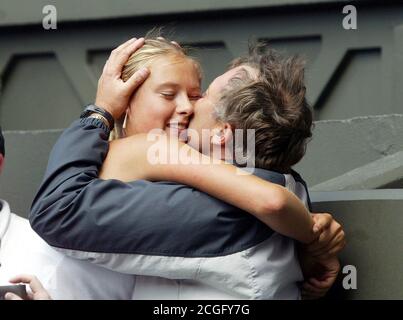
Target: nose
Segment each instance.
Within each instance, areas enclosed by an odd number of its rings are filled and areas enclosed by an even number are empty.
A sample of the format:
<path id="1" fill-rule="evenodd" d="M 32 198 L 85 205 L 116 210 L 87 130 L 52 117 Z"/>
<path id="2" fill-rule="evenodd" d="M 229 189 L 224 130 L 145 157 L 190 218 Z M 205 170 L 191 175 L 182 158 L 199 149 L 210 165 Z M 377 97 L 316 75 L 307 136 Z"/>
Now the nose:
<path id="1" fill-rule="evenodd" d="M 194 106 L 191 102 L 187 95 L 182 97 L 181 96 L 180 102 L 179 100 L 177 104 L 176 111 L 177 113 L 188 117 L 192 115 L 194 111 Z"/>

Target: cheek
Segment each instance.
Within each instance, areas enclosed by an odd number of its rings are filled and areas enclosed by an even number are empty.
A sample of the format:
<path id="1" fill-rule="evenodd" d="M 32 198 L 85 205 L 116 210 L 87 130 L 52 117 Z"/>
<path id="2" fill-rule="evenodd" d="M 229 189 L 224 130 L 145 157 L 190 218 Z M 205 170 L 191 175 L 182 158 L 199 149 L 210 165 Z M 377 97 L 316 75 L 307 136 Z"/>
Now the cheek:
<path id="1" fill-rule="evenodd" d="M 205 101 L 205 102 L 197 104 L 195 110 L 195 120 L 197 120 L 198 125 L 202 125 L 204 129 L 209 129 L 212 121 L 213 108 L 212 104 L 208 101 Z"/>
<path id="2" fill-rule="evenodd" d="M 174 108 L 172 108 L 170 104 L 158 102 L 160 103 L 158 104 L 149 105 L 148 114 L 148 116 L 153 123 L 159 127 L 164 128 L 166 123 L 167 123 L 172 116 L 173 114 Z"/>
<path id="3" fill-rule="evenodd" d="M 153 129 L 159 128 L 160 129 L 165 129 L 166 124 L 174 114 L 175 110 L 175 105 L 173 101 L 168 101 L 162 98 L 157 95 L 147 95 L 147 99 L 145 99 L 141 96 L 138 96 L 132 99 L 130 110 L 130 118 L 133 119 L 132 122 L 135 127 L 136 131 L 147 132 Z"/>

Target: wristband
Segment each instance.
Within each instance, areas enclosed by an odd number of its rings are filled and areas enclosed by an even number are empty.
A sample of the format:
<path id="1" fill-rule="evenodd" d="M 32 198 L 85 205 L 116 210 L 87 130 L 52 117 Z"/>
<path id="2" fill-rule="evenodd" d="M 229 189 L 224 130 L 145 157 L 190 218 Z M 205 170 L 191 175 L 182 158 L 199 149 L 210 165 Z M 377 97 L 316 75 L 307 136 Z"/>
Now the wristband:
<path id="1" fill-rule="evenodd" d="M 88 104 L 90 105 L 87 105 L 83 112 L 80 116 L 80 118 L 86 118 L 91 115 L 91 114 L 96 113 L 100 115 L 108 121 L 110 131 L 112 131 L 114 127 L 114 119 L 113 117 L 108 111 L 104 110 L 104 109 L 92 104 Z"/>

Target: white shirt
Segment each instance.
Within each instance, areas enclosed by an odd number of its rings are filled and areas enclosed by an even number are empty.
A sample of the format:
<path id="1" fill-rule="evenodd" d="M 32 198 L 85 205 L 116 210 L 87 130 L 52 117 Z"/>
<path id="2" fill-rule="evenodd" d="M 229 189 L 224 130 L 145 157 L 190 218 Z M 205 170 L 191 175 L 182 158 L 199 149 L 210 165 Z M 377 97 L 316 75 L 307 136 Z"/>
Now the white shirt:
<path id="1" fill-rule="evenodd" d="M 9 285 L 8 280 L 13 277 L 20 274 L 33 274 L 40 280 L 53 299 L 131 299 L 135 281 L 135 276 L 122 274 L 108 270 L 87 262 L 76 260 L 54 250 L 31 229 L 28 220 L 11 213 L 7 202 L 0 200 L 1 207 L 0 214 L 0 285 Z"/>
<path id="2" fill-rule="evenodd" d="M 303 280 L 303 276 L 293 240 L 275 232 L 271 237 L 254 247 L 231 255 L 220 257 L 203 259 L 198 268 L 202 265 L 208 271 L 204 271 L 206 281 L 201 281 L 203 277 L 199 274 L 198 278 L 194 280 L 186 280 L 185 275 L 181 280 L 181 273 L 186 269 L 176 261 L 170 263 L 176 271 L 175 279 L 168 279 L 137 273 L 135 288 L 133 294 L 133 299 L 138 300 L 148 299 L 173 300 L 187 299 L 191 300 L 220 299 L 265 299 L 296 300 L 300 299 L 300 293 L 297 283 Z M 285 174 L 285 187 L 299 197 L 304 204 L 308 207 L 307 193 L 302 183 L 296 181 L 291 174 Z M 158 260 L 154 263 L 149 263 L 149 269 L 157 268 Z M 238 274 L 239 278 L 235 280 L 233 276 Z M 255 292 L 250 293 L 252 287 Z M 149 275 L 152 270 L 147 270 Z M 173 278 L 172 271 L 170 275 Z M 195 258 L 191 260 L 199 260 Z"/>

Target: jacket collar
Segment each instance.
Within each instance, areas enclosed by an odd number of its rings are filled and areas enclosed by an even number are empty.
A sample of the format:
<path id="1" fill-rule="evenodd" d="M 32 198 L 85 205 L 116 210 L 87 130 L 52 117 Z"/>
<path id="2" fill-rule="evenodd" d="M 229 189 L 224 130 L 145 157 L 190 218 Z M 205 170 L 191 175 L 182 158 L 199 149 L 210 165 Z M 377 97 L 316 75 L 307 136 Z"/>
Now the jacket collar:
<path id="1" fill-rule="evenodd" d="M 2 240 L 7 231 L 11 218 L 11 214 L 9 206 L 7 202 L 3 200 L 0 199 L 0 241 Z"/>

